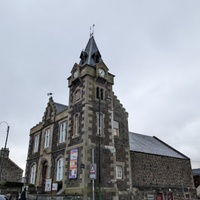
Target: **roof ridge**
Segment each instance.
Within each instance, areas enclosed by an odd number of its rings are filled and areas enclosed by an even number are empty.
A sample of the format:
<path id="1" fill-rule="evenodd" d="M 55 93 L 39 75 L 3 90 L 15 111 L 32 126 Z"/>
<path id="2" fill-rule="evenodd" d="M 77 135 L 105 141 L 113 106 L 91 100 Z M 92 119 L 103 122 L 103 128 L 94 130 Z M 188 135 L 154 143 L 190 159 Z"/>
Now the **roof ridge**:
<path id="1" fill-rule="evenodd" d="M 56 104 L 60 104 L 58 105 L 68 106 L 66 105 L 61 103 L 55 102 L 53 103 Z"/>
<path id="2" fill-rule="evenodd" d="M 154 138 L 168 147 L 180 154 L 184 157 L 188 159 L 191 159 L 189 158 L 185 155 L 171 146 L 161 140 L 155 136 L 152 137 Z"/>
<path id="3" fill-rule="evenodd" d="M 149 154 L 160 155 L 164 156 L 177 158 L 184 159 L 189 159 L 188 157 L 183 154 L 167 144 L 156 137 L 155 136 L 151 136 L 139 134 L 137 133 L 129 132 L 129 137 L 130 151 L 137 152 L 145 153 Z"/>

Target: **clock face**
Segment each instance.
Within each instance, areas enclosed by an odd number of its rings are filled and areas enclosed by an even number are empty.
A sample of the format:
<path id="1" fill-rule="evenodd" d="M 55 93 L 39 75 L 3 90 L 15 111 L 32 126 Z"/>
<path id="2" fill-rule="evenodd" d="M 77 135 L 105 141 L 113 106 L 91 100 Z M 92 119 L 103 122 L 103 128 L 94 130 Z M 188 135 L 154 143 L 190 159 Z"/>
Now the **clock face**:
<path id="1" fill-rule="evenodd" d="M 77 68 L 74 72 L 73 76 L 75 77 L 73 78 L 77 78 L 78 76 L 78 72 Z"/>
<path id="2" fill-rule="evenodd" d="M 100 68 L 98 70 L 98 75 L 101 77 L 105 77 L 105 73 L 104 69 Z"/>

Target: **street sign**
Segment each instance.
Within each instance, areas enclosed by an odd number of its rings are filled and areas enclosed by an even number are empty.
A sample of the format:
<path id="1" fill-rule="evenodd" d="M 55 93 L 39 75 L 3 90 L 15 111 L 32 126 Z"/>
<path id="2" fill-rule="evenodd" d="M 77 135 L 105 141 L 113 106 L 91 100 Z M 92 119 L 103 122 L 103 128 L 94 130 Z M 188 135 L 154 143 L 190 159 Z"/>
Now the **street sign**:
<path id="1" fill-rule="evenodd" d="M 92 180 L 96 179 L 96 164 L 90 164 L 89 167 L 89 178 Z"/>

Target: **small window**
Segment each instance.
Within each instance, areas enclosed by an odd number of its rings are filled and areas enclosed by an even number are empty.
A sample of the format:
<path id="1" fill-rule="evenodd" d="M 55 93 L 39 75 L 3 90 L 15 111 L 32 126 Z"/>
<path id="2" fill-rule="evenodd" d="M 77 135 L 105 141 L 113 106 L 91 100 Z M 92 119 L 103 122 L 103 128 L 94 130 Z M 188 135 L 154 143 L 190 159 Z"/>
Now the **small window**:
<path id="1" fill-rule="evenodd" d="M 45 132 L 45 139 L 44 144 L 44 148 L 48 148 L 50 143 L 50 129 L 47 129 Z"/>
<path id="2" fill-rule="evenodd" d="M 104 99 L 104 90 L 102 88 L 96 87 L 96 98 L 99 99 L 99 97 L 101 101 L 102 100 Z"/>
<path id="3" fill-rule="evenodd" d="M 98 112 L 97 115 L 97 133 L 99 136 L 99 133 L 101 137 L 103 133 L 103 114 Z"/>
<path id="4" fill-rule="evenodd" d="M 39 142 L 39 134 L 37 134 L 34 139 L 34 153 L 37 152 L 38 152 Z"/>
<path id="5" fill-rule="evenodd" d="M 79 127 L 79 116 L 77 113 L 74 117 L 74 136 L 77 136 L 79 132 L 78 133 Z"/>
<path id="6" fill-rule="evenodd" d="M 57 165 L 57 172 L 56 179 L 57 181 L 61 181 L 63 178 L 63 167 L 64 169 L 63 163 L 63 159 L 62 156 L 59 160 L 58 158 Z"/>
<path id="7" fill-rule="evenodd" d="M 60 136 L 59 143 L 61 143 L 65 141 L 66 137 L 66 122 L 62 122 L 60 125 Z"/>
<path id="8" fill-rule="evenodd" d="M 33 164 L 31 168 L 30 181 L 31 184 L 35 184 L 36 170 L 36 164 Z"/>
<path id="9" fill-rule="evenodd" d="M 118 165 L 116 167 L 116 178 L 118 179 L 122 179 L 123 177 L 123 171 L 122 166 Z"/>
<path id="10" fill-rule="evenodd" d="M 119 123 L 116 121 L 114 121 L 113 124 L 113 135 L 115 136 L 119 136 Z"/>

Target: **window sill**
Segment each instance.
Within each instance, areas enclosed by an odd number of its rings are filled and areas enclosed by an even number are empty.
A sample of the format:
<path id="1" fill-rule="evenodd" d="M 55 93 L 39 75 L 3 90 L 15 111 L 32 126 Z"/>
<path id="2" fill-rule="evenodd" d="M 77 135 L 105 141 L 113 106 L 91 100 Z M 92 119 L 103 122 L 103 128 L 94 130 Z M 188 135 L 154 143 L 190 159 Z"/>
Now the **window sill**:
<path id="1" fill-rule="evenodd" d="M 80 136 L 81 135 L 74 135 L 73 134 L 72 139 L 74 139 Z"/>

